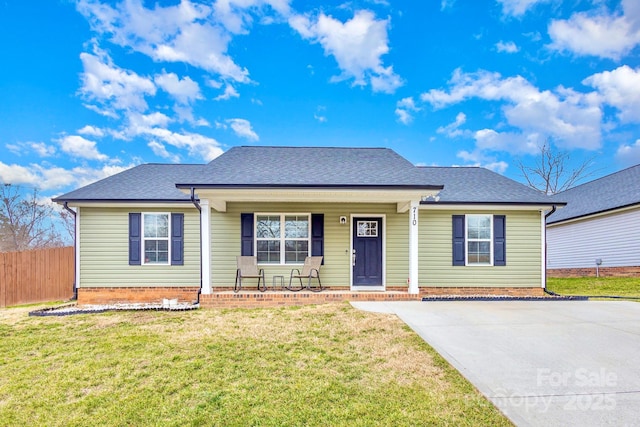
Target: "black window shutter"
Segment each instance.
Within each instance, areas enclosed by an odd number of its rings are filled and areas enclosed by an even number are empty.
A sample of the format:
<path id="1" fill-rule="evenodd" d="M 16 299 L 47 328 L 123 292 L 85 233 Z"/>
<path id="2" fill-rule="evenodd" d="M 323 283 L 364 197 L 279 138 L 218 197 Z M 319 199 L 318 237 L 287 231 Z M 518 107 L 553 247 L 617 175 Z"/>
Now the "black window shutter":
<path id="1" fill-rule="evenodd" d="M 506 266 L 506 219 L 505 215 L 494 215 L 493 219 L 494 245 L 494 266 Z"/>
<path id="2" fill-rule="evenodd" d="M 311 214 L 311 256 L 324 256 L 324 214 Z M 324 265 L 324 257 L 322 262 Z"/>
<path id="3" fill-rule="evenodd" d="M 452 215 L 452 229 L 453 257 L 452 262 L 453 266 L 465 266 L 465 215 Z"/>
<path id="4" fill-rule="evenodd" d="M 184 265 L 184 214 L 180 213 L 171 213 L 171 265 Z"/>
<path id="5" fill-rule="evenodd" d="M 129 265 L 141 265 L 141 213 L 129 213 Z"/>
<path id="6" fill-rule="evenodd" d="M 241 256 L 253 256 L 254 228 L 254 213 L 241 213 Z"/>

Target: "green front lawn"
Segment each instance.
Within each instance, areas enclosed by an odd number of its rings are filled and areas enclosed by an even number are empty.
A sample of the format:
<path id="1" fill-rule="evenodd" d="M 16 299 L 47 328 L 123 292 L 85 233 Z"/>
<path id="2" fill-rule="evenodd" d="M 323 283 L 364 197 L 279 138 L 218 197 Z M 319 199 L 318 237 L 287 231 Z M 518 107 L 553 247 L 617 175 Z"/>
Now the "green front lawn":
<path id="1" fill-rule="evenodd" d="M 547 280 L 547 289 L 559 294 L 566 295 L 587 295 L 628 296 L 640 297 L 640 277 L 603 277 L 597 278 L 593 277 L 575 278 L 553 278 L 549 277 Z"/>
<path id="2" fill-rule="evenodd" d="M 395 316 L 361 312 L 344 303 L 308 307 L 244 310 L 202 310 L 187 312 L 117 312 L 59 317 L 29 318 L 25 308 L 0 309 L 0 425 L 192 426 L 209 425 L 232 426 L 294 426 L 511 425 L 508 421 L 455 370 Z"/>

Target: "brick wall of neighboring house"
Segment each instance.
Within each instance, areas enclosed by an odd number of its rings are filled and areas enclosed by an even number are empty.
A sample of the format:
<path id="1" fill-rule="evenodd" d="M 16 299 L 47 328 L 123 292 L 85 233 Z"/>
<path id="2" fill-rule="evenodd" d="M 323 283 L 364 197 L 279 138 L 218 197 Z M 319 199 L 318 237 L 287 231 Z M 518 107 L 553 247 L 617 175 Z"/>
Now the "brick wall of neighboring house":
<path id="1" fill-rule="evenodd" d="M 111 287 L 109 288 L 82 288 L 78 289 L 78 297 L 77 301 L 78 305 L 99 304 L 132 303 L 162 303 L 163 299 L 178 299 L 178 302 L 182 302 L 191 303 L 197 300 L 198 287 L 130 287 L 126 288 L 122 287 Z"/>
<path id="2" fill-rule="evenodd" d="M 551 269 L 547 269 L 547 276 L 550 277 L 566 278 L 573 277 L 596 277 L 597 273 L 595 267 L 589 267 L 587 268 L 573 268 Z M 640 266 L 629 266 L 625 267 L 599 267 L 599 277 L 640 277 Z"/>

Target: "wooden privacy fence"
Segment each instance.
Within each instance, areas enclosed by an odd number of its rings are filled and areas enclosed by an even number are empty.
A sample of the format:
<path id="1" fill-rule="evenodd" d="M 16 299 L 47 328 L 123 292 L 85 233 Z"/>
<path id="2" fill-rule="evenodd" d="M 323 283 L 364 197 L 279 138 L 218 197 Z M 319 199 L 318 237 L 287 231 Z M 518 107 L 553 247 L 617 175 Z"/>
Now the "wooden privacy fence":
<path id="1" fill-rule="evenodd" d="M 58 248 L 15 252 L 0 253 L 0 307 L 48 301 L 65 300 L 73 298 L 74 270 L 74 247 L 62 247 Z"/>

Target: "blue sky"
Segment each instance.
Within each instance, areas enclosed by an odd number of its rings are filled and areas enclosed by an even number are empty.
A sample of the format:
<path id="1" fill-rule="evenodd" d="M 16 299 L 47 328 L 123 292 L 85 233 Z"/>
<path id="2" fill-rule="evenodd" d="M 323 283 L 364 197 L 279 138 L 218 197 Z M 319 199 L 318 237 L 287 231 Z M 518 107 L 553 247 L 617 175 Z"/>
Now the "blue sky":
<path id="1" fill-rule="evenodd" d="M 410 1 L 368 0 L 342 1 L 249 0 L 185 1 L 0 0 L 0 154 L 0 182 L 39 187 L 45 195 L 56 195 L 144 162 L 204 163 L 235 145 L 356 146 L 391 147 L 414 163 L 425 165 L 481 165 L 522 182 L 517 163 L 533 164 L 539 145 L 549 140 L 576 163 L 594 158 L 594 178 L 640 163 L 640 3 L 636 0 L 432 0 Z"/>

